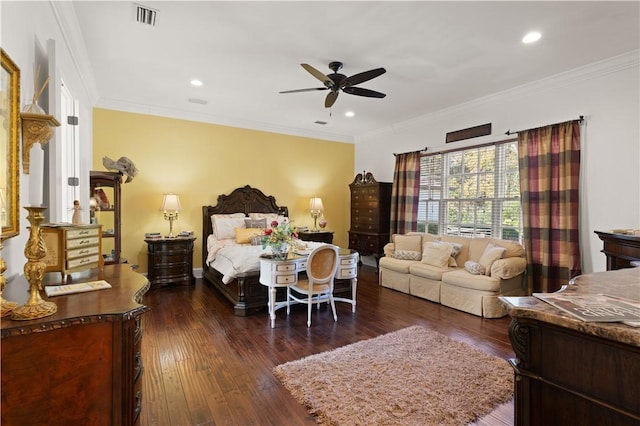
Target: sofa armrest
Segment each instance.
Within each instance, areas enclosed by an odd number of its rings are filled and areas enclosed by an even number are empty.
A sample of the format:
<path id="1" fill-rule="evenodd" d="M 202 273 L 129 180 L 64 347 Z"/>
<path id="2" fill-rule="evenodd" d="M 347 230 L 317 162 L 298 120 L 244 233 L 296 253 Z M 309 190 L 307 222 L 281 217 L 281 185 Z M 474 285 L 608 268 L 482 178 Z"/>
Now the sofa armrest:
<path id="1" fill-rule="evenodd" d="M 496 260 L 491 267 L 491 276 L 506 280 L 521 275 L 525 270 L 527 266 L 526 258 L 521 257 L 512 257 Z"/>
<path id="2" fill-rule="evenodd" d="M 395 244 L 393 243 L 387 243 L 383 248 L 384 256 L 389 257 L 393 257 L 393 255 L 395 251 Z"/>

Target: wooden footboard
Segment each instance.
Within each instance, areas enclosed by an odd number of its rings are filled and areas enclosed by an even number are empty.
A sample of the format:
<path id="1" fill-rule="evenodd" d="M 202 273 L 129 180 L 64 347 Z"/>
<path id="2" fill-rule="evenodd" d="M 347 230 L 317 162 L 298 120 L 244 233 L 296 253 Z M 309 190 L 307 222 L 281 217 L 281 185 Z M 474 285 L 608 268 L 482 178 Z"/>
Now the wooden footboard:
<path id="1" fill-rule="evenodd" d="M 222 274 L 212 268 L 207 267 L 203 267 L 203 275 L 206 283 L 218 289 L 223 296 L 232 303 L 235 316 L 247 316 L 262 310 L 266 310 L 268 299 L 268 295 L 267 288 L 259 283 L 259 272 L 248 273 L 238 277 L 228 284 L 222 283 Z"/>

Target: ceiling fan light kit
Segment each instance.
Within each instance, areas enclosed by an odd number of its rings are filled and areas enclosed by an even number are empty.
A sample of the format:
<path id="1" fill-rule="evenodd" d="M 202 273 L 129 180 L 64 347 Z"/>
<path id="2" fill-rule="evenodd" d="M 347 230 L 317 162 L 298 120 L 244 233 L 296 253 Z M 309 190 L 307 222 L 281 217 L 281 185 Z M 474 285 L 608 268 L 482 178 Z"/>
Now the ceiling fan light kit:
<path id="1" fill-rule="evenodd" d="M 349 77 L 343 74 L 339 73 L 343 66 L 343 62 L 334 61 L 329 64 L 329 68 L 334 72 L 326 75 L 320 71 L 308 64 L 300 64 L 304 69 L 323 83 L 324 87 L 291 90 L 285 91 L 281 91 L 282 94 L 303 92 L 321 90 L 330 90 L 325 99 L 325 107 L 328 108 L 332 107 L 338 97 L 340 91 L 348 94 L 366 97 L 379 98 L 384 98 L 386 94 L 372 90 L 354 86 L 370 80 L 379 76 L 387 71 L 383 68 L 378 68 L 356 74 Z"/>

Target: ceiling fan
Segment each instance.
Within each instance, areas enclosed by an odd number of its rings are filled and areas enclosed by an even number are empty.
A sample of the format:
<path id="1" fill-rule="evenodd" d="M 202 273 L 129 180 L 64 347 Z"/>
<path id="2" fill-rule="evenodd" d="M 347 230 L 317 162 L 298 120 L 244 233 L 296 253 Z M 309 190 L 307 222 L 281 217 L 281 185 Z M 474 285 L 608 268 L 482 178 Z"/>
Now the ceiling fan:
<path id="1" fill-rule="evenodd" d="M 387 94 L 359 87 L 353 87 L 359 84 L 370 80 L 383 74 L 387 71 L 383 68 L 378 68 L 356 74 L 349 77 L 337 72 L 343 67 L 343 63 L 335 61 L 328 64 L 333 73 L 326 75 L 310 65 L 304 63 L 300 65 L 311 74 L 323 83 L 325 87 L 291 90 L 278 92 L 281 93 L 293 93 L 320 90 L 330 90 L 325 100 L 325 107 L 330 108 L 335 102 L 340 91 L 349 94 L 367 97 L 380 98 L 384 98 Z"/>

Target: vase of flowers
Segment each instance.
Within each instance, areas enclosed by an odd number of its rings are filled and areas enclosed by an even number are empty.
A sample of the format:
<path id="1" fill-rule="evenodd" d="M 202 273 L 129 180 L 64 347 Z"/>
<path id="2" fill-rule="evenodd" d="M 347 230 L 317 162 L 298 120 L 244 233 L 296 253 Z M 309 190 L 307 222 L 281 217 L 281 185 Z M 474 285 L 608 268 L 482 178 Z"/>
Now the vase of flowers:
<path id="1" fill-rule="evenodd" d="M 285 259 L 287 256 L 289 247 L 297 237 L 297 235 L 294 230 L 289 221 L 285 218 L 282 222 L 272 221 L 269 228 L 263 230 L 262 245 L 263 250 L 268 246 L 276 259 Z"/>

